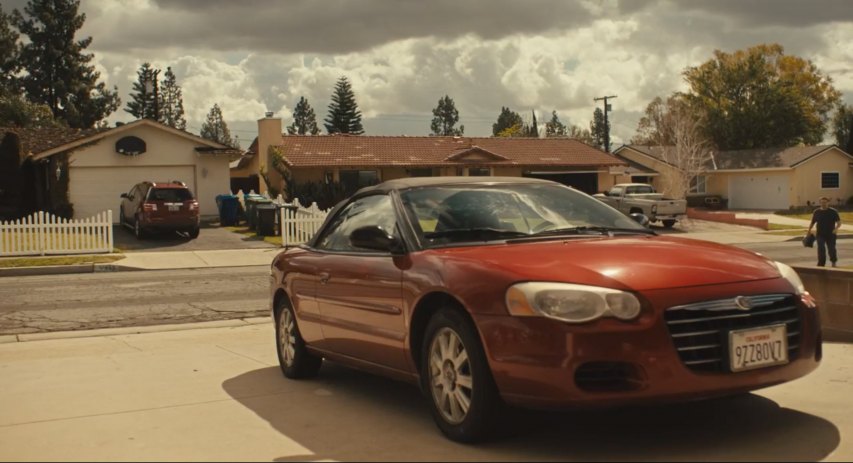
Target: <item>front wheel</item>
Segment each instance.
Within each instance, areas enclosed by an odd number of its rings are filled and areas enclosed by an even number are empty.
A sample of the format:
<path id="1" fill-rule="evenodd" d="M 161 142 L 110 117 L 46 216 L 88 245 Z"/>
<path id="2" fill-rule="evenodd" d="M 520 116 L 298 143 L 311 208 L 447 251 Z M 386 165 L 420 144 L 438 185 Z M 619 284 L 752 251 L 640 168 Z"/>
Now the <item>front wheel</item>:
<path id="1" fill-rule="evenodd" d="M 282 300 L 278 305 L 276 325 L 277 351 L 281 370 L 286 377 L 293 379 L 300 379 L 313 377 L 317 375 L 322 364 L 322 358 L 308 352 L 306 345 L 300 334 L 292 307 L 286 300 Z"/>
<path id="2" fill-rule="evenodd" d="M 459 312 L 447 308 L 434 314 L 427 327 L 422 350 L 421 369 L 422 388 L 428 393 L 433 418 L 440 429 L 449 439 L 461 442 L 474 442 L 487 438 L 491 432 L 499 401 L 498 394 L 484 352 L 473 324 Z"/>
<path id="3" fill-rule="evenodd" d="M 676 221 L 677 220 L 663 220 L 662 222 L 664 227 L 667 228 L 671 228 L 675 225 Z"/>

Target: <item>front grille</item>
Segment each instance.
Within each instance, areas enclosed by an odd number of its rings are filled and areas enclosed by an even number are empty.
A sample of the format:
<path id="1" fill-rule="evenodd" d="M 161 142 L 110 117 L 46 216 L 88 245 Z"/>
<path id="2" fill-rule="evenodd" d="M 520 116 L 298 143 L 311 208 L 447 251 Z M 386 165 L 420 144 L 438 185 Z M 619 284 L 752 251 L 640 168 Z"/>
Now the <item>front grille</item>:
<path id="1" fill-rule="evenodd" d="M 735 298 L 702 302 L 669 308 L 665 312 L 665 319 L 677 351 L 683 363 L 693 371 L 708 372 L 729 372 L 728 349 L 728 331 L 762 327 L 772 325 L 785 324 L 787 331 L 789 360 L 794 360 L 799 352 L 801 325 L 796 296 L 789 294 L 769 294 L 743 297 L 743 301 L 752 308 L 748 310 L 740 309 Z"/>

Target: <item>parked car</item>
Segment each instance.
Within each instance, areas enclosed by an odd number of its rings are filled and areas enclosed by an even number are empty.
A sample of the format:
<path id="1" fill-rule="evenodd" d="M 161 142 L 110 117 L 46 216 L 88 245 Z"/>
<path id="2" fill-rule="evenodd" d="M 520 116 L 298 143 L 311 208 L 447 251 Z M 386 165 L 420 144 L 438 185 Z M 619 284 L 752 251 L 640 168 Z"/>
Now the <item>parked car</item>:
<path id="1" fill-rule="evenodd" d="M 518 178 L 437 177 L 394 180 L 363 189 L 334 208 L 312 241 L 277 254 L 271 265 L 271 305 L 281 369 L 288 379 L 316 376 L 324 359 L 421 385 L 437 425 L 451 440 L 474 441 L 488 436 L 500 404 L 534 407 L 601 407 L 708 398 L 741 393 L 793 380 L 815 370 L 821 359 L 821 333 L 817 306 L 792 268 L 749 251 L 713 243 L 656 234 L 620 212 L 583 193 L 550 181 Z"/>
<path id="2" fill-rule="evenodd" d="M 177 231 L 186 233 L 191 240 L 198 237 L 200 228 L 199 213 L 199 204 L 185 183 L 179 181 L 163 182 L 156 182 L 146 181 L 134 185 L 128 193 L 121 194 L 122 199 L 119 210 L 119 221 L 120 225 L 131 228 L 138 239 L 144 239 L 149 232 L 156 231 Z"/>
<path id="3" fill-rule="evenodd" d="M 605 193 L 594 195 L 597 199 L 627 214 L 636 213 L 641 213 L 647 216 L 651 222 L 661 221 L 664 227 L 670 228 L 687 213 L 687 201 L 683 200 L 664 198 L 662 194 L 655 191 L 652 185 L 633 183 L 627 184 L 617 184 Z"/>

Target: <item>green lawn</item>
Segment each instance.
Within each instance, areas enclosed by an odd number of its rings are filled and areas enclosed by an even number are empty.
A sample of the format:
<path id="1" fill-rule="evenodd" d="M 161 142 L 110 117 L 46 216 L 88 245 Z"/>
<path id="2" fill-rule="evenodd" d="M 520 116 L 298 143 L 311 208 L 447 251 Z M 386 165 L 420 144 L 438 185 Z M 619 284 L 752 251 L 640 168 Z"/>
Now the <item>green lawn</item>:
<path id="1" fill-rule="evenodd" d="M 797 230 L 804 234 L 807 228 L 802 226 L 796 225 L 779 224 L 773 223 L 768 223 L 768 230 L 772 231 L 785 230 Z"/>
<path id="2" fill-rule="evenodd" d="M 70 265 L 90 263 L 110 263 L 124 258 L 123 255 L 96 256 L 90 255 L 84 255 L 80 256 L 35 257 L 5 258 L 0 258 L 0 268 L 24 267 L 62 265 Z"/>

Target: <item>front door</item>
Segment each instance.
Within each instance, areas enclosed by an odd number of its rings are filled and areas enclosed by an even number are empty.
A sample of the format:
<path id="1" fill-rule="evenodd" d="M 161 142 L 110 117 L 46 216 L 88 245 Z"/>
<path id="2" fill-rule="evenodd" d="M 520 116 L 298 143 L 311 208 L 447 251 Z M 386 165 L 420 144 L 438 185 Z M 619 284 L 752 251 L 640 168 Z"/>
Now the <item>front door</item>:
<path id="1" fill-rule="evenodd" d="M 401 370 L 407 369 L 405 350 L 406 333 L 402 294 L 402 258 L 387 253 L 355 248 L 349 241 L 350 233 L 361 227 L 378 225 L 390 233 L 397 235 L 395 214 L 391 198 L 386 195 L 372 195 L 353 201 L 338 212 L 315 245 L 317 251 L 324 254 L 317 262 L 319 277 L 316 293 L 321 319 L 325 347 L 329 350 L 373 363 Z"/>

